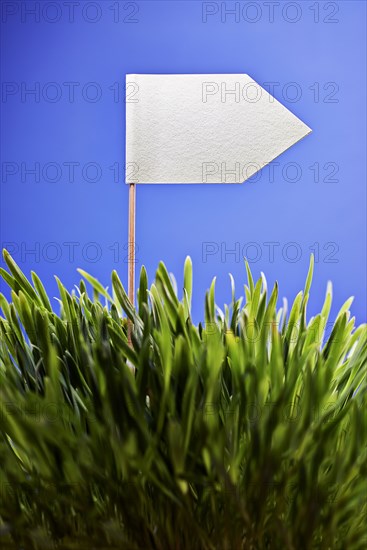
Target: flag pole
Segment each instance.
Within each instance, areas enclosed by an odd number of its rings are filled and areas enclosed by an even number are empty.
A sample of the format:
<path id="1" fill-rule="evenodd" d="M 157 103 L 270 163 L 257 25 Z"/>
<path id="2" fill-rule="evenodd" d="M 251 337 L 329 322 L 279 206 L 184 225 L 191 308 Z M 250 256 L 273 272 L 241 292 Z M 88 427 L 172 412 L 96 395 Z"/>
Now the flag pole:
<path id="1" fill-rule="evenodd" d="M 129 199 L 128 222 L 128 296 L 131 303 L 134 307 L 135 283 L 135 228 L 136 206 L 136 187 L 135 183 L 129 183 Z M 132 344 L 131 336 L 132 332 L 132 321 L 128 318 L 128 342 L 131 347 Z"/>

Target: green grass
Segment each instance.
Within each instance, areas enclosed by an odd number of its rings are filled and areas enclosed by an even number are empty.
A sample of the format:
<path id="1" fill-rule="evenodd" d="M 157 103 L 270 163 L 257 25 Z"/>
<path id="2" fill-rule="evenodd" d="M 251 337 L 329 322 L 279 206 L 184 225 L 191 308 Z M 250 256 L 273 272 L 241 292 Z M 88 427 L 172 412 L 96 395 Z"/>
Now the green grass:
<path id="1" fill-rule="evenodd" d="M 40 279 L 32 272 L 32 282 L 27 279 L 7 252 L 3 254 L 9 270 L 0 274 L 13 291 L 10 303 L 0 295 L 0 548 L 105 548 L 175 550 L 290 549 L 361 549 L 366 547 L 366 383 L 367 344 L 366 325 L 355 327 L 349 312 L 350 299 L 341 308 L 331 330 L 325 336 L 332 296 L 330 284 L 320 314 L 307 321 L 306 312 L 313 271 L 313 258 L 304 288 L 287 313 L 286 306 L 277 310 L 278 286 L 268 293 L 265 277 L 254 282 L 248 265 L 243 299 L 238 297 L 232 280 L 232 303 L 222 311 L 215 305 L 215 280 L 205 296 L 203 323 L 196 326 L 191 322 L 192 267 L 189 257 L 184 264 L 184 291 L 181 297 L 162 262 L 150 287 L 145 269 L 141 269 L 137 310 L 131 306 L 117 273 L 113 271 L 111 296 L 93 277 L 83 272 L 79 288 L 70 294 L 58 279 L 60 312 L 55 314 Z M 134 323 L 132 349 L 127 343 L 127 317 Z"/>

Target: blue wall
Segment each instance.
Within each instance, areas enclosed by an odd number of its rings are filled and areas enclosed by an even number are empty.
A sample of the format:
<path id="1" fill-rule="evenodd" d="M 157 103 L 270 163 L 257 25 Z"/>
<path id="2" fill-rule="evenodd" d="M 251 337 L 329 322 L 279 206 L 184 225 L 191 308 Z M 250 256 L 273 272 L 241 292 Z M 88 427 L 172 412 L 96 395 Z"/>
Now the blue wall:
<path id="1" fill-rule="evenodd" d="M 361 1 L 319 2 L 240 2 L 154 1 L 120 2 L 107 0 L 99 2 L 24 2 L 2 1 L 2 89 L 1 108 L 2 168 L 1 191 L 1 244 L 7 246 L 24 271 L 37 270 L 51 295 L 58 295 L 53 277 L 57 273 L 70 290 L 78 281 L 77 266 L 86 269 L 108 286 L 111 269 L 117 269 L 126 284 L 127 189 L 124 183 L 124 79 L 126 73 L 247 73 L 266 88 L 273 82 L 273 95 L 309 125 L 314 132 L 277 159 L 250 182 L 236 186 L 146 186 L 137 188 L 137 222 L 138 268 L 144 262 L 151 278 L 160 259 L 164 260 L 181 285 L 184 257 L 190 253 L 194 264 L 194 319 L 202 320 L 204 291 L 217 274 L 217 304 L 230 300 L 229 271 L 234 275 L 240 293 L 246 276 L 241 256 L 248 255 L 256 277 L 264 270 L 270 286 L 276 278 L 280 284 L 280 295 L 292 300 L 304 283 L 311 249 L 317 252 L 315 277 L 309 311 L 312 315 L 322 304 L 327 281 L 334 281 L 334 314 L 350 294 L 356 297 L 352 310 L 360 323 L 366 320 L 366 248 L 365 97 L 365 29 L 366 3 Z"/>

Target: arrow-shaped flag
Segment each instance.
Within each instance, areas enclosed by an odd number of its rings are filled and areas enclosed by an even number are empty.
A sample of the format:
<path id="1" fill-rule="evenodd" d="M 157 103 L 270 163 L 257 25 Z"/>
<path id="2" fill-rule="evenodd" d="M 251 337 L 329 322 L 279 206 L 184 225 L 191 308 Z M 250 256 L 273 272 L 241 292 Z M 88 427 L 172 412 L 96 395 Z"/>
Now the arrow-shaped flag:
<path id="1" fill-rule="evenodd" d="M 280 103 L 248 75 L 240 74 L 151 75 L 131 74 L 126 76 L 126 183 L 240 183 L 249 178 L 287 149 L 311 132 L 310 128 Z"/>
<path id="2" fill-rule="evenodd" d="M 287 149 L 311 132 L 310 128 L 286 108 L 250 77 L 244 74 L 179 74 L 173 75 L 141 74 L 128 74 L 126 78 L 126 181 L 129 185 L 129 256 L 128 291 L 130 300 L 134 304 L 135 252 L 135 184 L 168 183 L 202 184 L 213 183 L 241 183 L 249 178 Z M 129 340 L 131 344 L 132 325 L 129 321 Z"/>

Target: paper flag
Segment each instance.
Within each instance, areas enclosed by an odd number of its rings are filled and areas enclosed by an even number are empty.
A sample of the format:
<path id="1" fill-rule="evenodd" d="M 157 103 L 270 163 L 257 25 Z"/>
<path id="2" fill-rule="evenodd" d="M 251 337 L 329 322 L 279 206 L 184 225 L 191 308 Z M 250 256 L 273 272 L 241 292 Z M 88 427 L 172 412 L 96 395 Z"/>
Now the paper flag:
<path id="1" fill-rule="evenodd" d="M 129 74 L 126 78 L 126 183 L 242 183 L 287 149 L 311 132 L 311 129 L 280 103 L 248 75 L 240 74 L 153 75 Z"/>

